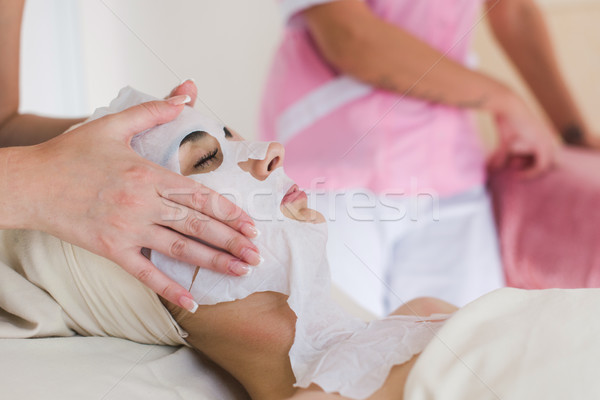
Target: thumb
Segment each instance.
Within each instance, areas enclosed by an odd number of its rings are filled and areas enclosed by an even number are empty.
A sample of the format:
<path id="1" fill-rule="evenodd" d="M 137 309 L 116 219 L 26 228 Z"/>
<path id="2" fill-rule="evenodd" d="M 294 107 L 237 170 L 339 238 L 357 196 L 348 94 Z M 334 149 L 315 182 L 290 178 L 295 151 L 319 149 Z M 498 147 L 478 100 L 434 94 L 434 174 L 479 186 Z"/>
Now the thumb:
<path id="1" fill-rule="evenodd" d="M 193 108 L 197 95 L 197 87 L 192 79 L 188 79 L 175 88 L 168 97 L 173 97 L 179 95 L 184 95 L 186 94 L 190 96 L 192 100 L 187 104 Z"/>
<path id="2" fill-rule="evenodd" d="M 180 114 L 183 109 L 185 104 L 191 101 L 190 95 L 179 95 L 166 100 L 160 100 L 148 102 L 137 105 L 118 113 L 108 116 L 108 132 L 118 136 L 118 138 L 129 143 L 133 136 L 139 133 L 155 126 L 169 122 L 173 120 Z"/>

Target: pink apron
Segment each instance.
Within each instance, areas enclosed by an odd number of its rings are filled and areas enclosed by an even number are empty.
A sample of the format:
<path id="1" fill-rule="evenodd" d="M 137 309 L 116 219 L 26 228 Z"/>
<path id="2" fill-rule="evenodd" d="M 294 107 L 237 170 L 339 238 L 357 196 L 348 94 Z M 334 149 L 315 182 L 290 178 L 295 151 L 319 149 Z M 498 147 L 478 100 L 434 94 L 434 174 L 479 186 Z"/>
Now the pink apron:
<path id="1" fill-rule="evenodd" d="M 303 24 L 301 11 L 311 6 L 333 0 L 281 0 L 280 4 L 287 23 L 283 41 L 276 54 L 268 80 L 261 111 L 261 139 L 280 141 L 286 145 L 285 171 L 303 187 L 336 190 L 351 188 L 367 188 L 376 193 L 402 192 L 410 194 L 408 190 L 431 190 L 443 195 L 452 195 L 482 184 L 485 180 L 484 156 L 470 112 L 447 106 L 437 105 L 375 89 L 352 78 L 338 73 L 323 61 Z M 467 65 L 470 59 L 469 48 L 481 0 L 371 0 L 369 6 L 379 17 L 404 29 L 428 43 L 452 59 Z"/>

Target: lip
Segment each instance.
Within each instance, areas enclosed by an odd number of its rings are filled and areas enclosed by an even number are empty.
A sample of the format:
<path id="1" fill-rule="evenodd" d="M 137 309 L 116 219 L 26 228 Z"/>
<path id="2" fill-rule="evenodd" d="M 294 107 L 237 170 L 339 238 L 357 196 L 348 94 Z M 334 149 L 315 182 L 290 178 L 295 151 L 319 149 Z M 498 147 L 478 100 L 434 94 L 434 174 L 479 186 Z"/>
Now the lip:
<path id="1" fill-rule="evenodd" d="M 306 198 L 307 197 L 306 193 L 301 190 L 300 189 L 297 184 L 293 184 L 282 199 L 281 204 L 284 204 L 293 202 L 300 198 L 304 197 Z"/>

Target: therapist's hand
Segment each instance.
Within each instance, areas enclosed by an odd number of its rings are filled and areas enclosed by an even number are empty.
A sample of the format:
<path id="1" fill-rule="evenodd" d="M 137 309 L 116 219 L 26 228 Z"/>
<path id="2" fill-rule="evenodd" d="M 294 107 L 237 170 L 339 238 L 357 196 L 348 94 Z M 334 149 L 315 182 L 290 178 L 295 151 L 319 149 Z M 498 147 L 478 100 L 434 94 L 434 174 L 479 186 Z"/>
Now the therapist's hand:
<path id="1" fill-rule="evenodd" d="M 495 116 L 499 139 L 498 147 L 492 155 L 489 163 L 492 168 L 500 168 L 504 166 L 513 158 L 519 158 L 528 159 L 521 176 L 531 178 L 538 176 L 553 166 L 559 146 L 558 135 L 554 129 L 545 121 L 532 112 L 528 105 L 516 95 L 511 95 L 503 100 Z"/>
<path id="2" fill-rule="evenodd" d="M 169 98 L 180 95 L 188 95 L 191 100 L 187 105 L 193 107 L 197 98 L 197 87 L 192 79 L 188 79 L 183 81 L 180 85 L 174 88 L 171 92 L 168 97 Z"/>
<path id="3" fill-rule="evenodd" d="M 257 249 L 248 238 L 256 236 L 253 221 L 230 201 L 192 180 L 171 172 L 140 157 L 130 147 L 131 138 L 136 134 L 157 125 L 173 120 L 183 109 L 186 96 L 182 95 L 163 101 L 152 101 L 94 121 L 39 145 L 12 149 L 7 175 L 10 179 L 12 193 L 18 193 L 10 206 L 15 215 L 26 215 L 27 219 L 19 221 L 21 227 L 44 231 L 114 261 L 139 280 L 164 298 L 189 310 L 196 307 L 189 292 L 166 276 L 141 254 L 141 248 L 149 248 L 191 264 L 232 275 L 243 275 L 249 271 L 248 264 L 257 265 L 259 261 Z M 195 236 L 210 245 L 201 244 L 183 235 Z M 172 218 L 175 208 L 180 218 Z"/>
<path id="4" fill-rule="evenodd" d="M 584 140 L 584 142 L 585 146 L 591 149 L 598 150 L 600 150 L 600 135 L 594 134 L 589 134 Z"/>
<path id="5" fill-rule="evenodd" d="M 586 148 L 592 150 L 600 150 L 600 135 L 586 131 L 579 140 L 569 140 L 563 133 L 563 138 L 567 145 Z"/>

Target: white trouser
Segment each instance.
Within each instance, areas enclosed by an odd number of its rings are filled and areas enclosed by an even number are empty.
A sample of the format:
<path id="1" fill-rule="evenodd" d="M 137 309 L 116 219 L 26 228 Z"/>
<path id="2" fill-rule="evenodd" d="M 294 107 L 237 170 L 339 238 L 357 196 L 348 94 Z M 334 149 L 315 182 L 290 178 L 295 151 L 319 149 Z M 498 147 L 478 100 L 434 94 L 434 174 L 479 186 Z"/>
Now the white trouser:
<path id="1" fill-rule="evenodd" d="M 309 206 L 318 210 L 327 218 L 329 230 L 328 255 L 334 284 L 365 308 L 379 316 L 388 314 L 405 302 L 417 297 L 428 296 L 439 298 L 456 305 L 461 306 L 488 292 L 504 285 L 495 227 L 489 197 L 483 187 L 478 187 L 458 195 L 439 199 L 428 194 L 415 197 L 393 198 L 388 195 L 375 195 L 364 190 L 355 190 L 342 193 L 311 193 Z"/>

